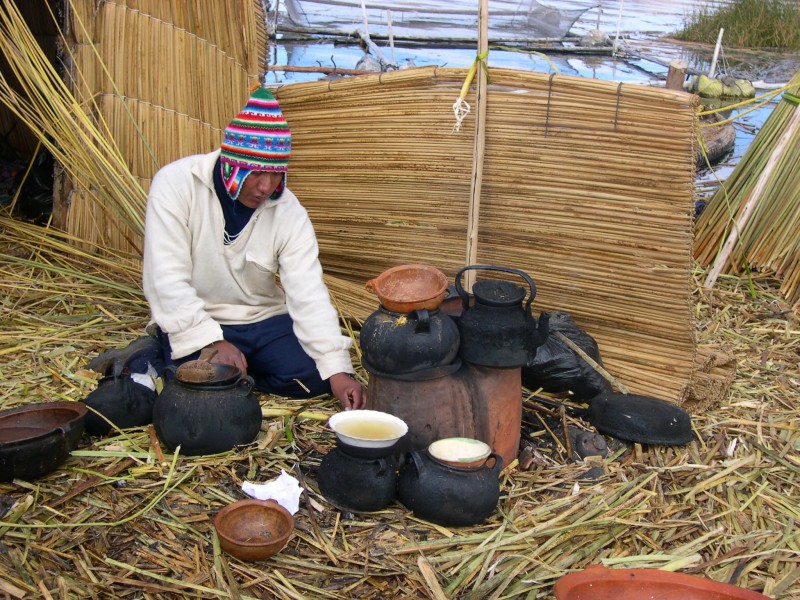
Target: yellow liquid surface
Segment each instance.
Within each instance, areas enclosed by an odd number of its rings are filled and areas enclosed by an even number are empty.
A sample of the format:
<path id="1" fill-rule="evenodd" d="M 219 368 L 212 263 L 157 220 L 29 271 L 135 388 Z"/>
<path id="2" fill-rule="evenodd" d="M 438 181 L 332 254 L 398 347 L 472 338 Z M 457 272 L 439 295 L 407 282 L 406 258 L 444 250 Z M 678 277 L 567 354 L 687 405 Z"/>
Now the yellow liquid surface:
<path id="1" fill-rule="evenodd" d="M 340 433 L 355 438 L 373 440 L 385 440 L 397 438 L 400 432 L 396 426 L 390 423 L 386 423 L 367 420 L 353 420 L 336 424 L 336 430 Z"/>

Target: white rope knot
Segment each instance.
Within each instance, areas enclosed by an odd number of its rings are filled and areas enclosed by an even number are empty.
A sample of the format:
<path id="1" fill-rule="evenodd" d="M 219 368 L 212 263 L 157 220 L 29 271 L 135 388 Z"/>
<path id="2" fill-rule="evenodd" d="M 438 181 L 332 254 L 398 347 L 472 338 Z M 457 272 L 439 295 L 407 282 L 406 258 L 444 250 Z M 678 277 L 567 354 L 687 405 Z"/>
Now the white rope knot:
<path id="1" fill-rule="evenodd" d="M 455 115 L 456 122 L 452 131 L 456 132 L 460 131 L 460 128 L 463 121 L 469 113 L 471 109 L 470 105 L 461 97 L 459 97 L 453 106 L 454 115 Z"/>

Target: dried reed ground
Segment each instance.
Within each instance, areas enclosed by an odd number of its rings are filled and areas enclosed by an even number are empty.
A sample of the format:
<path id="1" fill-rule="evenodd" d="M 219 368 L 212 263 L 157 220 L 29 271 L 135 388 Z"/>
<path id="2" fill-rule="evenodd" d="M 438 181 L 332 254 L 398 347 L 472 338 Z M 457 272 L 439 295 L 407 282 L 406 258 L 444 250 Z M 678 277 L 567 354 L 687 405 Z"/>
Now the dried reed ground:
<path id="1" fill-rule="evenodd" d="M 695 294 L 700 342 L 735 353 L 739 368 L 727 402 L 693 417 L 698 439 L 686 447 L 640 447 L 602 462 L 608 476 L 594 483 L 579 481 L 590 465 L 567 463 L 560 452 L 536 452 L 530 471 L 511 466 L 504 473 L 499 509 L 488 522 L 471 528 L 447 529 L 417 519 L 397 503 L 374 514 L 352 515 L 334 510 L 318 492 L 314 478 L 321 458 L 334 442 L 323 421 L 337 409 L 329 397 L 306 402 L 263 396 L 262 405 L 269 415 L 285 410 L 290 416 L 267 416 L 255 444 L 217 457 L 186 458 L 168 454 L 160 461 L 146 429 L 134 429 L 103 439 L 87 439 L 60 470 L 37 481 L 0 484 L 0 598 L 96 598 L 551 598 L 555 579 L 594 562 L 613 567 L 653 567 L 700 575 L 758 590 L 773 598 L 800 598 L 800 424 L 799 319 L 773 291 L 778 288 L 767 278 L 749 282 L 724 276 L 713 291 Z M 112 294 L 104 287 L 46 276 L 27 266 L 1 261 L 3 311 L 0 372 L 1 408 L 60 399 L 81 400 L 94 386 L 81 367 L 100 350 L 120 346 L 139 335 L 146 315 L 142 304 L 124 293 Z M 296 517 L 296 533 L 282 553 L 263 563 L 243 563 L 221 552 L 212 528 L 213 515 L 225 504 L 243 497 L 242 480 L 267 481 L 283 469 L 304 481 L 308 492 Z M 129 456 L 136 464 L 52 509 L 47 504 L 104 470 L 119 466 Z"/>

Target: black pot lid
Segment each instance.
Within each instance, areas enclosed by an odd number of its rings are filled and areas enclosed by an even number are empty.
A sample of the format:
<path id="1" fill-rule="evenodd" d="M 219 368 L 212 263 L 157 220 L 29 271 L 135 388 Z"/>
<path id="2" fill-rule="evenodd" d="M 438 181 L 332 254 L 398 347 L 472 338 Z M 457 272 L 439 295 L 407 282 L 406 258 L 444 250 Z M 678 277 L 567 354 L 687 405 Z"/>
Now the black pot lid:
<path id="1" fill-rule="evenodd" d="M 241 370 L 232 365 L 211 363 L 214 373 L 213 377 L 207 381 L 200 382 L 182 379 L 176 374 L 176 379 L 182 383 L 186 383 L 199 386 L 212 386 L 210 387 L 232 385 L 242 378 Z"/>

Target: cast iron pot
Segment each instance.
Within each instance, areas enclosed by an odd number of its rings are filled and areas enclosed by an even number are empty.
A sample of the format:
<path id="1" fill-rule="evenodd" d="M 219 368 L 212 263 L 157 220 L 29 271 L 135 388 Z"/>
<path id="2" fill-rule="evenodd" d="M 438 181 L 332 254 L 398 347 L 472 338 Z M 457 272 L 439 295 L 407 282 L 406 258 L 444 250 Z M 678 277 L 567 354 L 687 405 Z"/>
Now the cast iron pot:
<path id="1" fill-rule="evenodd" d="M 502 458 L 493 452 L 481 468 L 464 468 L 447 465 L 434 458 L 426 450 L 407 452 L 405 464 L 400 468 L 397 491 L 398 500 L 417 516 L 430 522 L 452 526 L 464 526 L 477 524 L 485 520 L 494 512 L 500 495 L 499 474 L 502 464 Z"/>
<path id="2" fill-rule="evenodd" d="M 414 373 L 451 364 L 457 358 L 459 345 L 459 334 L 457 325 L 449 316 L 438 311 L 416 310 L 406 314 L 394 313 L 381 308 L 367 318 L 362 327 L 359 336 L 363 362 L 368 369 L 390 375 L 397 375 Z"/>
<path id="3" fill-rule="evenodd" d="M 256 438 L 262 422 L 262 413 L 258 400 L 253 392 L 254 381 L 249 376 L 224 385 L 180 382 L 177 378 L 165 382 L 163 390 L 156 398 L 153 410 L 153 424 L 160 439 L 172 450 L 180 448 L 179 453 L 185 455 L 202 455 L 226 452 L 238 445 L 248 444 Z"/>
<path id="4" fill-rule="evenodd" d="M 365 458 L 351 455 L 337 447 L 323 457 L 317 479 L 320 491 L 329 502 L 338 508 L 355 512 L 369 512 L 379 510 L 385 507 L 394 499 L 397 481 L 397 463 L 395 457 L 391 455 L 374 458 Z"/>
<path id="5" fill-rule="evenodd" d="M 65 462 L 70 455 L 69 439 L 66 433 L 61 427 L 31 437 L 27 435 L 20 441 L 0 444 L 0 481 L 10 481 L 14 479 L 34 480 L 54 471 Z"/>

